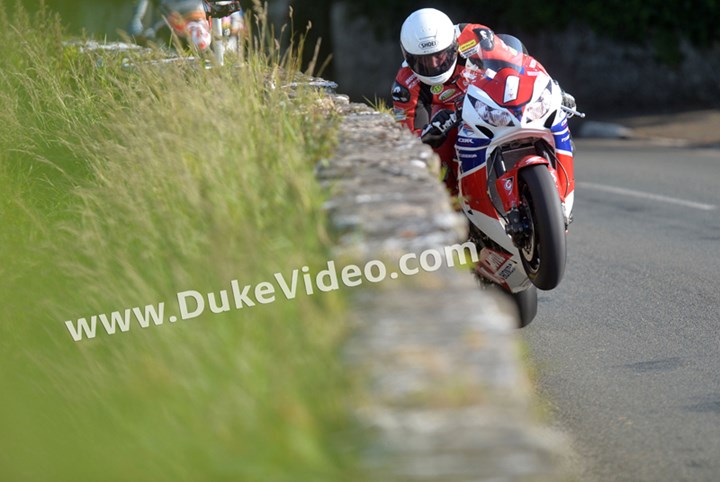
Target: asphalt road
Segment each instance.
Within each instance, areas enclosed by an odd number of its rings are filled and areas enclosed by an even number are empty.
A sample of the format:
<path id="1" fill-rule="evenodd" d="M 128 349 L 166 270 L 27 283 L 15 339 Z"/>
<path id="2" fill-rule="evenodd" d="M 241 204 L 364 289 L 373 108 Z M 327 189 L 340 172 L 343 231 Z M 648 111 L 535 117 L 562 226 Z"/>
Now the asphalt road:
<path id="1" fill-rule="evenodd" d="M 720 480 L 720 151 L 665 147 L 629 141 L 577 141 L 575 219 L 570 228 L 566 276 L 557 290 L 540 293 L 538 317 L 522 332 L 530 347 L 538 372 L 540 393 L 552 408 L 555 422 L 573 438 L 584 480 L 672 481 L 689 480 Z"/>

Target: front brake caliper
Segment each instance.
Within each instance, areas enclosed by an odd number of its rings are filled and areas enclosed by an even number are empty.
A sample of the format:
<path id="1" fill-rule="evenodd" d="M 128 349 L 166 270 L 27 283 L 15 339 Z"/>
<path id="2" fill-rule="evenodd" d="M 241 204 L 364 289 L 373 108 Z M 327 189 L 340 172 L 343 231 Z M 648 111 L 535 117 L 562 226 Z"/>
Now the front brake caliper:
<path id="1" fill-rule="evenodd" d="M 513 244 L 517 247 L 521 247 L 525 245 L 526 239 L 528 232 L 528 226 L 527 219 L 521 215 L 520 211 L 516 206 L 507 212 L 507 224 L 505 228 L 506 233 L 511 237 Z"/>

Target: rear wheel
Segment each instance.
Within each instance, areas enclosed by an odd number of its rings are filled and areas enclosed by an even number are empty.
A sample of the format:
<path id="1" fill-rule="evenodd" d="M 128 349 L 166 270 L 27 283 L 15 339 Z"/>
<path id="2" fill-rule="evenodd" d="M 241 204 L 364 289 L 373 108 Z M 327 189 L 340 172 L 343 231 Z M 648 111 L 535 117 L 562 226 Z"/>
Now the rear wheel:
<path id="1" fill-rule="evenodd" d="M 522 205 L 521 209 L 529 227 L 529 231 L 522 246 L 518 246 L 523 266 L 531 282 L 538 288 L 542 290 L 550 290 L 556 287 L 563 277 L 566 259 L 566 240 L 565 227 L 559 195 L 554 182 L 546 166 L 542 165 L 533 165 L 521 169 L 519 173 Z"/>
<path id="2" fill-rule="evenodd" d="M 517 328 L 522 328 L 530 324 L 536 316 L 538 307 L 537 288 L 532 285 L 527 289 L 518 293 L 512 293 L 476 274 L 475 277 L 481 290 L 487 290 L 488 293 L 494 296 L 504 304 L 509 307 L 514 305 L 517 313 Z"/>
<path id="3" fill-rule="evenodd" d="M 521 328 L 527 326 L 535 317 L 537 313 L 537 288 L 531 285 L 528 289 L 512 295 L 519 312 L 519 327 Z"/>

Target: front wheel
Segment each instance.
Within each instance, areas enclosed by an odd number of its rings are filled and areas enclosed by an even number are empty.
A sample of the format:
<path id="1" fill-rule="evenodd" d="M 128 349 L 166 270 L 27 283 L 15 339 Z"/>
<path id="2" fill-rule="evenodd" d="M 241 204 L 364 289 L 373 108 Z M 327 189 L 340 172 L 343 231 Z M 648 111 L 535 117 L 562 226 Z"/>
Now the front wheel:
<path id="1" fill-rule="evenodd" d="M 565 226 L 559 194 L 550 173 L 545 165 L 531 165 L 520 170 L 519 174 L 521 202 L 523 214 L 527 221 L 528 232 L 522 245 L 518 246 L 523 266 L 530 280 L 539 290 L 550 290 L 556 287 L 560 282 L 564 273 L 566 258 L 566 241 Z"/>

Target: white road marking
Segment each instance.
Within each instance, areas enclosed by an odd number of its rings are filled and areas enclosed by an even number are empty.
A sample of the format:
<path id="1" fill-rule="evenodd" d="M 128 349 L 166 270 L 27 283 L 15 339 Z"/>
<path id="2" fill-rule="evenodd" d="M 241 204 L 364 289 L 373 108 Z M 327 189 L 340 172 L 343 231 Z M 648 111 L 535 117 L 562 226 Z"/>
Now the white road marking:
<path id="1" fill-rule="evenodd" d="M 679 205 L 701 210 L 710 211 L 718 208 L 714 205 L 701 203 L 660 195 L 605 185 L 585 182 L 577 182 L 576 185 L 581 188 L 607 192 L 622 195 L 652 200 Z"/>

